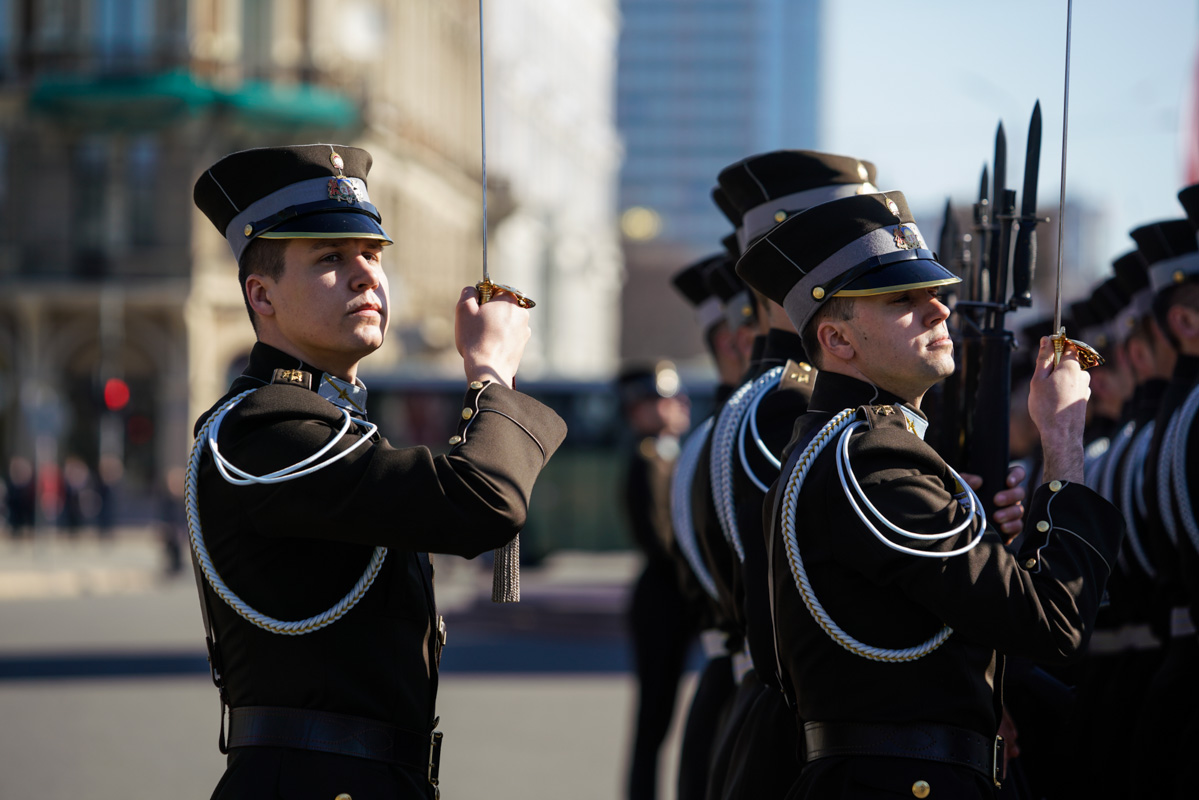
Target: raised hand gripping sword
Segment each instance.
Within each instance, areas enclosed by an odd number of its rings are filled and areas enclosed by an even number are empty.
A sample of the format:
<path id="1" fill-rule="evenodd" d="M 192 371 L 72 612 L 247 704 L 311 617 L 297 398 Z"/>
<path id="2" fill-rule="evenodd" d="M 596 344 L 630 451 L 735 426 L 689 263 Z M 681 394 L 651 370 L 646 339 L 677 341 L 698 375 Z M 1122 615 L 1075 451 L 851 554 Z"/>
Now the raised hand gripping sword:
<path id="1" fill-rule="evenodd" d="M 480 115 L 481 141 L 482 215 L 482 252 L 483 280 L 474 286 L 478 293 L 478 303 L 484 304 L 503 293 L 510 293 L 520 307 L 528 309 L 534 307 L 536 303 L 521 292 L 509 286 L 492 282 L 489 276 L 487 234 L 488 228 L 485 90 L 484 67 L 484 32 L 483 1 L 478 0 L 479 32 Z M 497 603 L 516 602 L 520 601 L 519 560 L 519 534 L 507 544 L 494 550 L 492 601 Z"/>
<path id="2" fill-rule="evenodd" d="M 1104 360 L 1095 349 L 1080 341 L 1068 338 L 1062 322 L 1063 245 L 1064 211 L 1066 184 L 1066 160 L 1068 133 L 1069 88 L 1072 20 L 1072 0 L 1067 1 L 1067 12 L 1063 116 L 1063 128 L 1061 178 L 1058 221 L 1058 250 L 1055 305 L 1053 329 L 1054 362 L 1057 366 L 1067 343 L 1074 347 L 1082 369 L 1086 370 L 1103 364 Z"/>

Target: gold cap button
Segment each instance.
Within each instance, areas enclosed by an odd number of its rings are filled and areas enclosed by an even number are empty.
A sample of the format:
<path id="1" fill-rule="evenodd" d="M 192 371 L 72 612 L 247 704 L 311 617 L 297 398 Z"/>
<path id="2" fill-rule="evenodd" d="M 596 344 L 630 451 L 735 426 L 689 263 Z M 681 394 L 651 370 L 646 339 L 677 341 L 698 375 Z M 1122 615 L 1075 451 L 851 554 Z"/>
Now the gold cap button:
<path id="1" fill-rule="evenodd" d="M 928 782 L 923 780 L 917 780 L 912 786 L 912 794 L 917 798 L 927 798 L 931 793 L 931 788 Z"/>
<path id="2" fill-rule="evenodd" d="M 1172 277 L 1174 282 L 1179 284 L 1185 282 L 1185 275 L 1182 270 L 1178 270 L 1173 273 Z"/>
<path id="3" fill-rule="evenodd" d="M 1061 490 L 1062 486 L 1061 481 L 1055 480 L 1049 483 L 1049 488 L 1051 492 L 1057 492 Z"/>
<path id="4" fill-rule="evenodd" d="M 483 383 L 480 381 L 472 381 L 469 385 L 470 389 L 474 390 L 478 390 L 483 388 Z"/>
<path id="5" fill-rule="evenodd" d="M 1025 569 L 1033 569 L 1037 563 L 1035 558 L 1030 558 L 1024 563 Z"/>
<path id="6" fill-rule="evenodd" d="M 244 235 L 249 238 L 253 232 L 253 226 L 250 224 L 246 224 L 244 228 Z"/>
<path id="7" fill-rule="evenodd" d="M 825 295 L 825 291 L 822 287 L 816 286 L 812 291 L 812 295 L 814 299 L 818 300 L 822 299 Z"/>
<path id="8" fill-rule="evenodd" d="M 351 794 L 345 793 L 341 793 L 336 796 L 334 800 L 352 800 Z"/>
<path id="9" fill-rule="evenodd" d="M 463 437 L 459 435 L 453 435 L 449 440 L 449 445 L 455 445 L 459 444 L 463 441 Z"/>
<path id="10" fill-rule="evenodd" d="M 464 408 L 462 411 L 461 416 L 463 420 L 469 420 L 473 415 L 472 409 L 468 408 Z"/>
<path id="11" fill-rule="evenodd" d="M 1050 524 L 1044 520 L 1040 520 L 1042 521 L 1037 522 L 1036 527 L 1037 531 L 1044 533 L 1050 530 Z"/>
<path id="12" fill-rule="evenodd" d="M 774 215 L 774 221 L 777 223 L 781 223 L 787 219 L 787 212 L 783 210 L 777 210 Z"/>

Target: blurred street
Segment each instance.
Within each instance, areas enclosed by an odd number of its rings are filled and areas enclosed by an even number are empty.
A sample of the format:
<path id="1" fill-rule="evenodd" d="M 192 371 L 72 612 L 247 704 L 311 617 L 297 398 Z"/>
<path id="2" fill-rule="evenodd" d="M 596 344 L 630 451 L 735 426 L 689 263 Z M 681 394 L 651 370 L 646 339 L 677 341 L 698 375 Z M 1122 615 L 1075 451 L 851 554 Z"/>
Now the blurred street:
<path id="1" fill-rule="evenodd" d="M 167 576 L 162 543 L 149 531 L 127 527 L 108 543 L 91 539 L 0 542 L 0 719 L 0 797 L 78 797 L 92 800 L 208 796 L 222 772 L 223 760 L 217 750 L 218 700 L 208 675 L 192 571 Z M 639 565 L 633 554 L 560 553 L 522 574 L 522 603 L 509 607 L 490 603 L 490 568 L 448 556 L 436 558 L 438 599 L 449 629 L 438 706 L 446 738 L 442 766 L 443 798 L 563 797 L 604 800 L 621 796 L 629 727 L 635 696 L 622 620 L 627 588 Z M 678 738 L 671 738 L 664 749 L 662 785 L 673 787 Z M 690 676 L 680 699 L 687 701 L 695 680 Z"/>

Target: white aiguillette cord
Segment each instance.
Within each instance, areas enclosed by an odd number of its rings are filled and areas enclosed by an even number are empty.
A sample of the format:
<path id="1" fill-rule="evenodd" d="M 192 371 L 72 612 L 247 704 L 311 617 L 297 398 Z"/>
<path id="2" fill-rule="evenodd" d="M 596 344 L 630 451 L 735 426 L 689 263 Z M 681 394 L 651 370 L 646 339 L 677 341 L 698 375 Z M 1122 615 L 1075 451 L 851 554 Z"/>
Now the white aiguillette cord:
<path id="1" fill-rule="evenodd" d="M 519 533 L 508 544 L 494 550 L 492 601 L 496 603 L 520 602 L 520 582 L 519 561 L 520 547 Z M 490 300 L 493 285 L 490 280 L 488 269 L 487 242 L 486 126 L 484 67 L 484 34 L 483 1 L 478 0 L 479 26 L 480 115 L 481 125 L 482 183 L 483 212 L 482 216 L 483 246 L 483 264 L 484 280 L 479 286 L 481 303 Z"/>

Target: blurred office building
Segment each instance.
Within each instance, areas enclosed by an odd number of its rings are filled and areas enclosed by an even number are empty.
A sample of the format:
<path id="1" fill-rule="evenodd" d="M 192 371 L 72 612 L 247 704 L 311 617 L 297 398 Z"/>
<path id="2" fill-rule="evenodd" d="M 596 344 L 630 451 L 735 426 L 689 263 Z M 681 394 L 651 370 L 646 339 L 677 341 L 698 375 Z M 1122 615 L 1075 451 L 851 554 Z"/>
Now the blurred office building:
<path id="1" fill-rule="evenodd" d="M 621 4 L 623 22 L 619 50 L 617 117 L 626 152 L 620 186 L 621 227 L 624 237 L 628 275 L 624 296 L 622 354 L 628 357 L 687 356 L 699 353 L 699 338 L 683 304 L 669 292 L 668 276 L 691 260 L 720 250 L 720 240 L 732 229 L 710 200 L 720 169 L 749 155 L 782 148 L 818 148 L 822 3 L 818 0 L 713 0 L 696 4 L 671 0 L 625 0 Z"/>
<path id="2" fill-rule="evenodd" d="M 333 142 L 366 147 L 374 157 L 369 191 L 396 243 L 385 253 L 393 304 L 389 342 L 364 365 L 363 376 L 461 375 L 453 340 L 453 307 L 461 287 L 480 281 L 483 258 L 478 6 L 470 0 L 0 0 L 0 319 L 0 471 L 14 455 L 32 461 L 40 475 L 74 454 L 96 471 L 115 463 L 129 495 L 154 493 L 168 470 L 186 463 L 193 419 L 221 395 L 254 343 L 228 246 L 191 202 L 192 187 L 200 171 L 234 150 L 282 143 Z M 599 375 L 615 363 L 620 264 L 615 192 L 620 153 L 613 125 L 617 0 L 575 0 L 566 8 L 530 0 L 492 0 L 486 4 L 489 138 L 494 136 L 488 170 L 492 278 L 527 290 L 538 302 L 528 372 L 545 375 Z"/>

